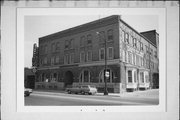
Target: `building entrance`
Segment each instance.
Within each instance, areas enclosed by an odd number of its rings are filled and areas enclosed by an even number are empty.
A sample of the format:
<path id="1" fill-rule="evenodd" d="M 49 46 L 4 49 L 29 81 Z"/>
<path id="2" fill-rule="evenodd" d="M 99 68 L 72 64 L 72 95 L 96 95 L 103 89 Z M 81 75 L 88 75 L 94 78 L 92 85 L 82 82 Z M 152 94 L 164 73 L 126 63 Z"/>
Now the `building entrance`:
<path id="1" fill-rule="evenodd" d="M 65 74 L 64 85 L 64 87 L 72 86 L 74 79 L 73 81 L 73 77 L 74 77 L 72 72 L 71 71 L 67 71 Z"/>

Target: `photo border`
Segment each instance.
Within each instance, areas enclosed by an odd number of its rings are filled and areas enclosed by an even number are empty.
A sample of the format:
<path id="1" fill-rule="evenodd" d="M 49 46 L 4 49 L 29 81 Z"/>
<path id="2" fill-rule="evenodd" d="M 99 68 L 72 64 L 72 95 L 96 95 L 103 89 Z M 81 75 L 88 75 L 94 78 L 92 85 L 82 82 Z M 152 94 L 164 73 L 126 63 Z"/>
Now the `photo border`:
<path id="1" fill-rule="evenodd" d="M 160 112 L 165 111 L 166 105 L 166 92 L 165 94 L 166 81 L 163 81 L 163 79 L 166 80 L 166 55 L 165 50 L 166 52 L 165 23 L 165 9 L 163 8 L 17 8 L 17 81 L 17 111 L 20 112 L 39 112 L 37 111 L 44 112 L 80 112 L 85 111 L 94 112 L 98 111 L 119 112 Z M 110 15 L 114 14 L 125 15 L 157 15 L 159 19 L 158 18 L 159 32 L 159 62 L 160 60 L 159 65 L 159 78 L 160 85 L 159 98 L 159 105 L 136 106 L 130 106 L 132 105 L 126 106 L 85 106 L 87 107 L 79 106 L 46 106 L 24 106 L 24 96 L 22 90 L 23 92 L 24 73 L 24 61 L 21 60 L 24 58 L 24 34 L 24 17 L 27 16 L 37 16 L 41 15 L 45 16 L 62 15 L 100 15 L 98 14 L 105 15 Z"/>

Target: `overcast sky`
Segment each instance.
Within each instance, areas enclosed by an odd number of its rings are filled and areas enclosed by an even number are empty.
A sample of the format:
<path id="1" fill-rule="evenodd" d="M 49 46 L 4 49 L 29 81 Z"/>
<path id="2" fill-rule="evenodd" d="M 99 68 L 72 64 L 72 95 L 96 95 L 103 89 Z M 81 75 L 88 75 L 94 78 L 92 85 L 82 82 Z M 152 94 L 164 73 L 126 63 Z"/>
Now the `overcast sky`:
<path id="1" fill-rule="evenodd" d="M 79 16 L 78 15 L 72 16 L 74 15 L 68 16 L 64 16 L 60 15 L 62 16 L 25 16 L 24 20 L 25 40 L 24 45 L 25 43 L 24 52 L 24 60 L 25 58 L 24 66 L 26 67 L 30 67 L 33 65 L 32 64 L 33 44 L 36 43 L 38 44 L 38 38 L 41 37 L 57 32 L 73 27 L 86 23 L 96 20 L 100 18 L 107 17 L 105 16 L 100 16 L 96 15 L 86 16 L 87 15 Z M 132 27 L 139 32 L 147 31 L 149 30 L 153 30 L 155 29 L 159 34 L 158 27 L 158 16 L 148 15 L 128 15 L 120 17 L 128 24 Z"/>

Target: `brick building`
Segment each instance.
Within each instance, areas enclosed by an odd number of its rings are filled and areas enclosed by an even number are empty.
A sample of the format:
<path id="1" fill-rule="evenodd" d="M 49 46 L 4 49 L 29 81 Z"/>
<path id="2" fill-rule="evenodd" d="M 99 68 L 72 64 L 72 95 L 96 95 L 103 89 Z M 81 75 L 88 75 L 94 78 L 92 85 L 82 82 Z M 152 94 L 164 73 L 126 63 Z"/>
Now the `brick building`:
<path id="1" fill-rule="evenodd" d="M 95 85 L 98 89 L 99 92 L 104 91 L 104 86 L 105 52 L 105 40 L 107 44 L 106 46 L 107 54 L 107 68 L 111 76 L 107 80 L 107 84 L 108 92 L 120 93 L 130 89 L 146 88 L 150 86 L 153 81 L 151 76 L 148 76 L 154 72 L 149 68 L 155 69 L 156 67 L 158 68 L 157 44 L 155 44 L 150 40 L 139 33 L 130 26 L 123 21 L 119 15 L 115 15 L 108 17 L 104 18 L 85 24 L 75 27 L 56 33 L 43 37 L 39 38 L 38 56 L 38 60 L 36 76 L 36 80 L 35 87 L 38 89 L 63 89 L 69 86 L 73 85 L 86 84 Z"/>

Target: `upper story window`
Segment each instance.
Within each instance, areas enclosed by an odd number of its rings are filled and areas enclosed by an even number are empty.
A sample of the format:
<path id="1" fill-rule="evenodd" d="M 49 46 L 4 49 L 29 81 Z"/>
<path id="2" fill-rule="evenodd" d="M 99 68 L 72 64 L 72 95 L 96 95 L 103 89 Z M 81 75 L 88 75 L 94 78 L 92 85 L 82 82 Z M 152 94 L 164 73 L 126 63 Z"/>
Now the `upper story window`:
<path id="1" fill-rule="evenodd" d="M 58 41 L 56 44 L 56 51 L 59 51 L 60 49 L 60 43 Z"/>
<path id="2" fill-rule="evenodd" d="M 65 54 L 64 59 L 64 64 L 69 64 L 69 54 Z"/>
<path id="3" fill-rule="evenodd" d="M 140 42 L 140 50 L 143 51 L 143 44 L 144 43 Z"/>
<path id="4" fill-rule="evenodd" d="M 147 53 L 151 52 L 149 50 L 149 48 L 146 44 L 146 53 Z"/>
<path id="5" fill-rule="evenodd" d="M 92 61 L 92 51 L 88 51 L 87 54 L 87 61 Z"/>
<path id="6" fill-rule="evenodd" d="M 67 39 L 65 42 L 65 49 L 68 49 L 69 45 L 69 41 Z"/>
<path id="7" fill-rule="evenodd" d="M 111 29 L 109 30 L 108 31 L 108 41 L 113 41 L 113 30 Z"/>
<path id="8" fill-rule="evenodd" d="M 54 62 L 54 57 L 55 56 L 51 57 L 51 63 L 53 66 Z"/>
<path id="9" fill-rule="evenodd" d="M 55 43 L 52 43 L 51 46 L 51 52 L 55 52 Z"/>
<path id="10" fill-rule="evenodd" d="M 133 47 L 137 48 L 137 39 L 135 38 L 133 38 Z"/>
<path id="11" fill-rule="evenodd" d="M 109 47 L 107 51 L 107 58 L 109 59 L 113 59 L 114 54 L 113 49 L 113 47 Z"/>
<path id="12" fill-rule="evenodd" d="M 132 35 L 129 35 L 129 43 L 132 44 L 133 42 L 133 40 Z"/>
<path id="13" fill-rule="evenodd" d="M 125 43 L 126 40 L 125 39 L 125 31 L 122 30 L 122 39 Z"/>
<path id="14" fill-rule="evenodd" d="M 130 34 L 126 33 L 125 38 L 127 43 L 129 44 L 129 35 Z"/>
<path id="15" fill-rule="evenodd" d="M 80 53 L 80 62 L 85 62 L 85 52 L 83 51 L 81 52 Z"/>
<path id="16" fill-rule="evenodd" d="M 70 64 L 74 63 L 74 53 L 71 53 L 70 56 Z"/>
<path id="17" fill-rule="evenodd" d="M 128 55 L 128 63 L 132 64 L 132 54 L 129 50 Z"/>
<path id="18" fill-rule="evenodd" d="M 98 34 L 99 38 L 99 42 L 104 42 L 105 40 L 105 33 L 106 32 L 102 31 Z"/>
<path id="19" fill-rule="evenodd" d="M 74 39 L 72 39 L 74 38 L 70 39 L 69 44 L 69 48 L 72 49 L 74 48 Z"/>
<path id="20" fill-rule="evenodd" d="M 99 60 L 104 60 L 105 58 L 105 52 L 104 48 L 101 48 L 99 52 Z"/>
<path id="21" fill-rule="evenodd" d="M 82 36 L 80 39 L 80 46 L 83 47 L 85 46 L 85 36 Z"/>
<path id="22" fill-rule="evenodd" d="M 154 57 L 157 58 L 157 51 L 154 51 Z"/>
<path id="23" fill-rule="evenodd" d="M 87 36 L 87 44 L 89 44 L 87 45 L 92 44 L 92 35 L 90 34 L 88 35 Z"/>
<path id="24" fill-rule="evenodd" d="M 47 62 L 47 56 L 46 58 L 45 56 L 43 64 L 44 63 L 46 66 Z"/>
<path id="25" fill-rule="evenodd" d="M 49 53 L 48 52 L 48 48 L 46 44 L 45 46 L 45 54 Z"/>
<path id="26" fill-rule="evenodd" d="M 58 64 L 59 62 L 59 56 L 56 56 L 55 59 L 55 63 Z"/>

